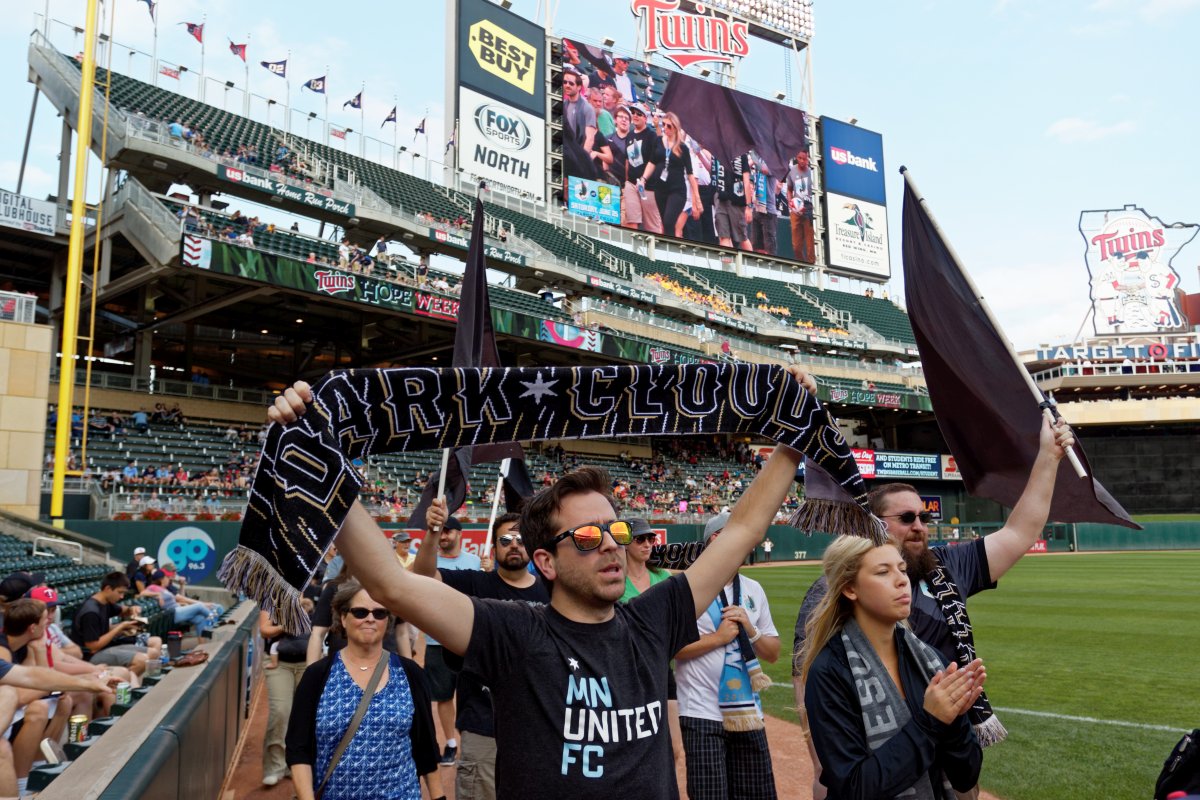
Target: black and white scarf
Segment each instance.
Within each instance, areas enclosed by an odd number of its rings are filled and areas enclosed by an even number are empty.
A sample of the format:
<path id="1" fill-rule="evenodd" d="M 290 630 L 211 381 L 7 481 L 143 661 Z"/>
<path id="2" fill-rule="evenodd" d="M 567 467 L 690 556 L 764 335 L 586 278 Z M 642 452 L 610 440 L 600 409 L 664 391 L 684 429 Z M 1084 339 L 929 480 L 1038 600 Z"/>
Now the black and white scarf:
<path id="1" fill-rule="evenodd" d="M 687 365 L 550 368 L 422 368 L 334 371 L 313 388 L 314 401 L 308 413 L 292 425 L 271 427 L 251 489 L 238 547 L 225 558 L 218 575 L 234 593 L 246 593 L 290 632 L 306 631 L 309 620 L 300 607 L 300 595 L 358 495 L 363 480 L 351 462 L 379 453 L 418 451 L 519 441 L 727 433 L 756 434 L 803 452 L 843 487 L 852 502 L 817 504 L 798 528 L 859 535 L 884 542 L 884 529 L 866 508 L 866 490 L 849 448 L 829 413 L 781 367 L 740 363 Z"/>
<path id="2" fill-rule="evenodd" d="M 964 668 L 976 658 L 972 627 L 969 618 L 965 601 L 947 569 L 939 563 L 927 578 L 933 598 L 938 605 L 949 629 L 955 646 L 956 660 L 960 668 Z M 1007 730 L 995 715 L 985 691 L 981 693 L 967 713 L 982 748 L 1002 742 L 1008 735 Z"/>
<path id="3" fill-rule="evenodd" d="M 850 617 L 840 633 L 841 641 L 845 649 L 858 697 L 868 744 L 871 750 L 876 750 L 898 733 L 912 719 L 907 703 L 896 685 L 891 679 L 874 648 L 866 638 L 856 620 Z M 942 660 L 938 652 L 920 640 L 906 627 L 902 626 L 904 647 L 911 653 L 928 683 L 942 667 Z M 926 772 L 912 786 L 895 796 L 907 800 L 937 800 L 938 796 Z"/>

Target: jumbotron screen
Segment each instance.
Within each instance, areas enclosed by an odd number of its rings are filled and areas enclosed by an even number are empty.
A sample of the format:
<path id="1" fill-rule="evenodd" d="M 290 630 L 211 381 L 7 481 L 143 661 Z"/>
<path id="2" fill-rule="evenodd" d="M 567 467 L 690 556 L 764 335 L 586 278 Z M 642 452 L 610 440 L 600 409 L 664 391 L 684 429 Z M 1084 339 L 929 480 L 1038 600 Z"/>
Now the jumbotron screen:
<path id="1" fill-rule="evenodd" d="M 565 38 L 553 56 L 561 65 L 563 180 L 564 199 L 569 211 L 625 228 L 814 263 L 812 171 L 809 162 L 806 119 L 803 111 Z"/>

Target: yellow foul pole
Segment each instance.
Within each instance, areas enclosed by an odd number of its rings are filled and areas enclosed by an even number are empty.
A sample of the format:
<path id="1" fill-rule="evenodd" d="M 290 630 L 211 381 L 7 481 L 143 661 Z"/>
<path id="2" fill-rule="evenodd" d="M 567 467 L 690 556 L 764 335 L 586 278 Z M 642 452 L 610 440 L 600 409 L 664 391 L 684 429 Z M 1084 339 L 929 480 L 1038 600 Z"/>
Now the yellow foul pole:
<path id="1" fill-rule="evenodd" d="M 95 48 L 98 19 L 98 0 L 88 0 L 74 161 L 74 178 L 71 211 L 71 220 L 62 322 L 62 336 L 53 481 L 50 515 L 54 524 L 62 528 L 64 480 L 69 454 L 81 285 L 86 212 L 86 181 L 91 135 L 95 69 Z"/>

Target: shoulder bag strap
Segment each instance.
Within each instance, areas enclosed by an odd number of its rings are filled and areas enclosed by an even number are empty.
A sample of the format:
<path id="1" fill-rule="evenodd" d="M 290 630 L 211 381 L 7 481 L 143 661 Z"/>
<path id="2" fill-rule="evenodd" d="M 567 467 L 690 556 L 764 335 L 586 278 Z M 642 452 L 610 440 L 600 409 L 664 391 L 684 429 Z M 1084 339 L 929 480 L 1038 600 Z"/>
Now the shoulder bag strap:
<path id="1" fill-rule="evenodd" d="M 314 796 L 319 800 L 326 784 L 332 775 L 343 754 L 352 740 L 371 701 L 389 659 L 389 653 L 385 650 L 382 655 L 357 707 L 346 731 L 333 754 L 332 758 L 320 785 L 316 789 Z"/>

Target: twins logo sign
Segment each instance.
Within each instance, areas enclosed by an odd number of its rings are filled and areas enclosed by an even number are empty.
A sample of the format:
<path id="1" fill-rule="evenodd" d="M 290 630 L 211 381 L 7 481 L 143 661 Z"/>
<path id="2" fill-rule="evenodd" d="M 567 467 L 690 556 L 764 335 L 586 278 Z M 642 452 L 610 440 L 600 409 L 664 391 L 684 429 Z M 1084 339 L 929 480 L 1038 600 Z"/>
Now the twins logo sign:
<path id="1" fill-rule="evenodd" d="M 158 548 L 157 563 L 160 565 L 166 562 L 174 563 L 179 574 L 192 584 L 198 583 L 212 572 L 217 562 L 215 546 L 210 536 L 203 530 L 197 527 L 188 526 L 173 530 L 164 539 Z"/>

